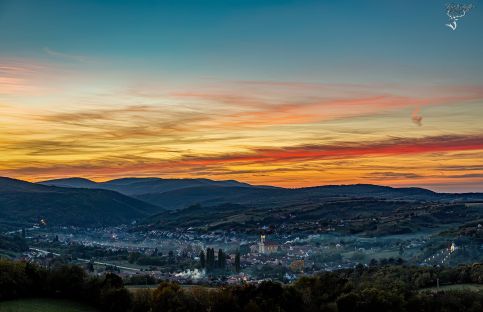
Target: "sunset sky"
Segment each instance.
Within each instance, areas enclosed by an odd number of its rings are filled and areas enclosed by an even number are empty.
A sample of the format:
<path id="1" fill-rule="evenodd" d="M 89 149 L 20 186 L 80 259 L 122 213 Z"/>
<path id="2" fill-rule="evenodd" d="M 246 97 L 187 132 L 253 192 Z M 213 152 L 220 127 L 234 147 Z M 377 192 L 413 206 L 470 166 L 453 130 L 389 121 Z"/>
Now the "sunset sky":
<path id="1" fill-rule="evenodd" d="M 32 181 L 77 176 L 100 181 L 122 177 L 143 177 L 233 179 L 250 183 L 294 187 L 330 184 L 370 183 L 395 186 L 418 186 L 446 192 L 483 191 L 483 5 L 477 6 L 460 21 L 455 32 L 446 26 L 445 1 L 431 0 L 325 0 L 311 1 L 200 0 L 146 1 L 0 0 L 0 175 Z"/>

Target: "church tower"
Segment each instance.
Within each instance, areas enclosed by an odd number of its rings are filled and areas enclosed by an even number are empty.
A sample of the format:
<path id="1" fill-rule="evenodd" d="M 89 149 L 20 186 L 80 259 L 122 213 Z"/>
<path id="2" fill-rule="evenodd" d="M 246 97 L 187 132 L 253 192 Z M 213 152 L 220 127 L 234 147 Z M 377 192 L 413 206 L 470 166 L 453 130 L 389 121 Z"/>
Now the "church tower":
<path id="1" fill-rule="evenodd" d="M 261 235 L 260 238 L 259 247 L 258 245 L 259 249 L 259 253 L 264 254 L 265 252 L 265 237 L 266 239 L 265 235 Z"/>

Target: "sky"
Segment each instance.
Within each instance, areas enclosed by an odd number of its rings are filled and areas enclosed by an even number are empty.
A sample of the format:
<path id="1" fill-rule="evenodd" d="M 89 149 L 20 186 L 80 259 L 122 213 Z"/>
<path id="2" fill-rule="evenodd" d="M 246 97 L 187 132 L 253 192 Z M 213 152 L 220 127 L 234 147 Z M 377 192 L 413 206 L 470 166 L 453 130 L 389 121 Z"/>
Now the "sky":
<path id="1" fill-rule="evenodd" d="M 444 0 L 320 0 L 288 1 L 236 0 L 148 1 L 0 0 L 0 175 L 32 181 L 78 176 L 100 181 L 124 177 L 141 177 L 234 179 L 248 183 L 292 187 L 332 184 L 371 183 L 398 187 L 415 186 L 446 192 L 483 191 L 483 0 L 466 0 L 476 6 L 459 22 L 455 31 L 448 27 Z"/>

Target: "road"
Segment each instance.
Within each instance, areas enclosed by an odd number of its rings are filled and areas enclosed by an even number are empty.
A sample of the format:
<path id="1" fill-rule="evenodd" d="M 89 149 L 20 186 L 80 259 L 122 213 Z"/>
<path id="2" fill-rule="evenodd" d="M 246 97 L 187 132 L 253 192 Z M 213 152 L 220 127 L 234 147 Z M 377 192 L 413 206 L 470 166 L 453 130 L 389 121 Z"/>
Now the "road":
<path id="1" fill-rule="evenodd" d="M 92 262 L 92 263 L 97 265 L 110 266 L 125 270 L 136 271 L 141 271 L 140 269 L 122 266 L 110 263 L 95 261 Z M 29 248 L 29 250 L 32 250 L 40 253 L 47 254 L 51 254 L 55 256 L 61 256 L 61 255 L 57 253 L 49 252 L 50 251 L 34 248 Z M 91 262 L 91 260 L 79 258 L 78 258 L 75 260 L 87 263 Z"/>

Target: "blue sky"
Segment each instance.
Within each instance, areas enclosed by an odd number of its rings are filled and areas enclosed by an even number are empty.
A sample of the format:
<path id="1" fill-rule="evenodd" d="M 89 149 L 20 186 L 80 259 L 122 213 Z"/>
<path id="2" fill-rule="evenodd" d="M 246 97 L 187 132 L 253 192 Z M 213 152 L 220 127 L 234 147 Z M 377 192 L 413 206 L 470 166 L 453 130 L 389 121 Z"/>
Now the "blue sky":
<path id="1" fill-rule="evenodd" d="M 212 0 L 184 1 L 0 0 L 0 174 L 34 181 L 81 175 L 98 181 L 127 176 L 198 177 L 217 179 L 236 179 L 257 184 L 270 184 L 291 187 L 330 184 L 373 183 L 400 186 L 420 186 L 443 191 L 483 191 L 483 60 L 483 11 L 480 0 L 470 0 L 477 6 L 460 21 L 455 32 L 446 26 L 445 0 L 314 0 L 296 1 Z"/>
<path id="2" fill-rule="evenodd" d="M 287 79 L 322 80 L 347 80 L 348 74 L 354 82 L 367 79 L 380 80 L 413 80 L 432 78 L 444 80 L 450 79 L 448 73 L 462 81 L 481 79 L 478 73 L 482 70 L 483 40 L 480 35 L 483 28 L 482 10 L 478 6 L 462 21 L 457 32 L 452 32 L 444 25 L 447 21 L 444 8 L 445 1 L 436 0 L 422 1 L 411 0 L 367 1 L 340 0 L 336 1 L 252 1 L 248 0 L 198 1 L 16 1 L 0 0 L 0 54 L 48 58 L 42 50 L 46 47 L 64 54 L 80 55 L 109 60 L 117 66 L 153 68 L 190 76 L 254 77 L 270 79 L 282 76 Z M 369 76 L 366 71 L 376 69 Z"/>

